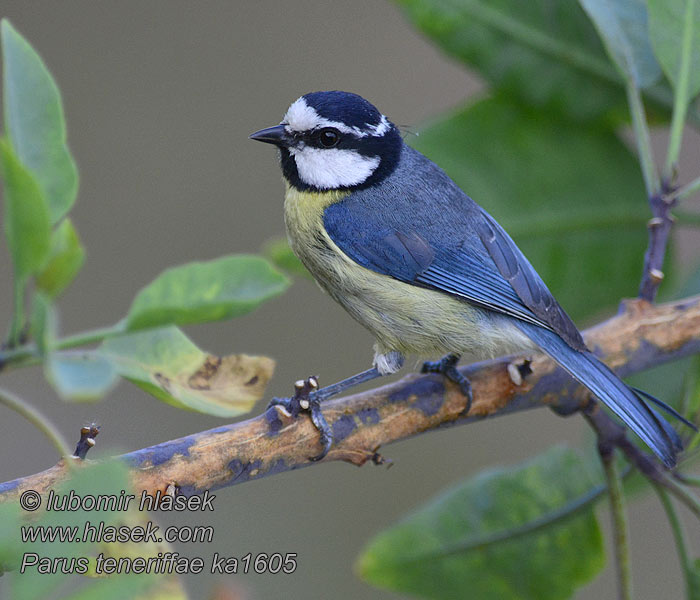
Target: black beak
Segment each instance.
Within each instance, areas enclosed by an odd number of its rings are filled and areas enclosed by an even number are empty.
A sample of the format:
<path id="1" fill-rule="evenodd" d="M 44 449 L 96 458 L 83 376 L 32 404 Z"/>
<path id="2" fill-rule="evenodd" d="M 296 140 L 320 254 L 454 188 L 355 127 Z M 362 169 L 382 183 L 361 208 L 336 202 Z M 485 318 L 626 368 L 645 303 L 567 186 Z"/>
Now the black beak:
<path id="1" fill-rule="evenodd" d="M 286 146 L 291 138 L 287 133 L 283 125 L 278 125 L 264 129 L 263 129 L 254 133 L 249 136 L 250 139 L 262 142 L 269 143 L 279 146 Z"/>

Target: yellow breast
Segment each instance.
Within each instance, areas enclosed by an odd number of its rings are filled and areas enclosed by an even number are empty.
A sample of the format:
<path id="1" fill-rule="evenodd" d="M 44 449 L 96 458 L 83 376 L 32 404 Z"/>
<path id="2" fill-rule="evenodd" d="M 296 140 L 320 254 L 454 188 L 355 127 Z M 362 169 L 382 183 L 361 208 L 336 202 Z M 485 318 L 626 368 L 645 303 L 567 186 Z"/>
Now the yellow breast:
<path id="1" fill-rule="evenodd" d="M 319 193 L 300 191 L 288 185 L 285 198 L 285 223 L 289 242 L 292 249 L 297 256 L 322 286 L 327 289 L 326 282 L 327 278 L 337 276 L 338 267 L 335 263 L 349 263 L 355 268 L 361 268 L 348 258 L 336 245 L 327 234 L 323 225 L 323 213 L 326 208 L 346 196 L 347 192 L 332 191 Z"/>

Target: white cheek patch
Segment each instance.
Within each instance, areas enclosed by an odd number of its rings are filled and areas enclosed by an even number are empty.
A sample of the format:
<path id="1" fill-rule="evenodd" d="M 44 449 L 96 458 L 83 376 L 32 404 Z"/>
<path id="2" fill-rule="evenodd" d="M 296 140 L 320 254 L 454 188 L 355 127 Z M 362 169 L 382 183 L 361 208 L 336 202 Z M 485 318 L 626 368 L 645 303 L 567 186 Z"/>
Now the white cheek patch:
<path id="1" fill-rule="evenodd" d="M 354 150 L 344 149 L 320 149 L 307 146 L 301 149 L 290 148 L 289 150 L 295 160 L 300 179 L 305 183 L 320 189 L 333 189 L 361 184 L 371 176 L 379 165 L 381 159 L 377 156 L 371 157 L 361 155 Z"/>
<path id="2" fill-rule="evenodd" d="M 324 118 L 319 115 L 316 110 L 308 105 L 302 96 L 292 104 L 283 118 L 282 123 L 286 125 L 289 130 L 296 132 L 310 131 L 317 128 L 328 127 L 332 127 L 343 133 L 348 133 L 360 138 L 370 136 L 381 137 L 390 129 L 390 124 L 383 114 L 379 124 L 375 125 L 371 125 L 367 124 L 365 130 L 354 126 L 351 127 L 343 123 Z"/>

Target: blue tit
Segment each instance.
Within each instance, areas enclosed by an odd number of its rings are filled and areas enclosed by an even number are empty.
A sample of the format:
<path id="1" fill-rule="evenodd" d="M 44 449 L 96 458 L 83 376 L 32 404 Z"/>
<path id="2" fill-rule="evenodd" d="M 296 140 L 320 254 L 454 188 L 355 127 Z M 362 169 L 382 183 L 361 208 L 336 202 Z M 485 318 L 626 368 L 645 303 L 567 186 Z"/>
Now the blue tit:
<path id="1" fill-rule="evenodd" d="M 587 349 L 581 334 L 517 246 L 496 220 L 462 191 L 436 164 L 404 143 L 398 128 L 366 100 L 355 94 L 338 91 L 308 93 L 291 104 L 280 125 L 258 131 L 249 137 L 278 146 L 286 191 L 284 210 L 286 229 L 291 248 L 321 287 L 376 338 L 372 369 L 314 393 L 315 403 L 356 383 L 399 370 L 407 354 L 429 357 L 444 355 L 441 360 L 425 363 L 423 371 L 441 372 L 461 386 L 469 405 L 472 396 L 468 380 L 455 369 L 460 357 L 478 360 L 525 351 L 542 350 L 608 407 L 670 468 L 682 446 L 678 434 L 642 399 L 649 396 L 629 387 Z M 333 441 L 320 409 L 311 415 L 322 434 L 323 457 Z"/>

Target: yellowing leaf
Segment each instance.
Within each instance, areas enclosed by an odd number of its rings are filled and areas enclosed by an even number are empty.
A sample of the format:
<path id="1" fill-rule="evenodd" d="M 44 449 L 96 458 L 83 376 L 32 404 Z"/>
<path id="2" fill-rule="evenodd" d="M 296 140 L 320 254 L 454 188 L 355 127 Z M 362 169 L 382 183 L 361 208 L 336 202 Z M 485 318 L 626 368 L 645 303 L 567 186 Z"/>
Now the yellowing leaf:
<path id="1" fill-rule="evenodd" d="M 230 417 L 249 411 L 262 396 L 274 369 L 274 362 L 271 358 L 241 354 L 219 357 L 203 352 L 175 326 L 129 334 L 108 340 L 101 346 L 100 355 L 112 363 L 117 373 L 162 400 L 176 406 L 222 417 Z"/>

